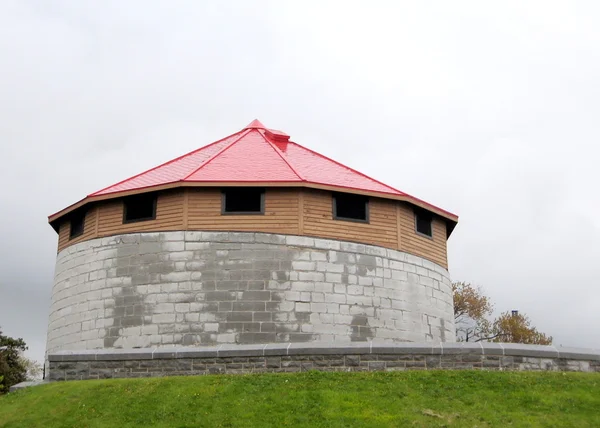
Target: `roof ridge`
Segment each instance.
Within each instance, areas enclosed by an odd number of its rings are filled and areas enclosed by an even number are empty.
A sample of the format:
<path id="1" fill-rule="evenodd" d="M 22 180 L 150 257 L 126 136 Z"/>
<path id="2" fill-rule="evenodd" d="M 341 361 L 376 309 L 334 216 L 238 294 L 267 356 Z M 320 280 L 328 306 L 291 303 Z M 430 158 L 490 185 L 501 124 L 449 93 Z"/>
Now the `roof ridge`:
<path id="1" fill-rule="evenodd" d="M 119 185 L 126 182 L 134 179 L 157 169 L 175 162 L 184 158 L 192 155 L 200 151 L 208 148 L 216 144 L 220 143 L 229 138 L 244 131 L 242 130 L 229 135 L 213 142 L 207 145 L 193 150 L 180 156 L 163 163 L 144 171 L 133 176 L 120 181 L 90 194 L 87 196 L 93 196 L 105 191 L 106 190 Z"/>
<path id="2" fill-rule="evenodd" d="M 314 154 L 319 157 L 323 158 L 332 162 L 335 164 L 353 172 L 359 175 L 375 182 L 383 186 L 403 195 L 411 196 L 410 195 L 384 183 L 365 174 L 352 168 L 322 154 L 308 148 L 295 142 L 290 141 L 289 143 L 301 148 Z"/>
<path id="3" fill-rule="evenodd" d="M 273 142 L 271 142 L 269 138 L 261 132 L 259 130 L 259 133 L 263 138 L 279 156 L 288 166 L 300 180 L 300 181 L 304 182 L 308 180 L 302 177 L 280 152 L 280 150 L 276 147 L 275 146 Z"/>
<path id="4" fill-rule="evenodd" d="M 178 181 L 186 181 L 189 177 L 193 175 L 225 151 L 234 145 L 241 140 L 244 136 L 248 134 L 252 129 L 246 129 L 239 131 L 241 135 L 229 144 L 227 145 L 216 153 L 205 162 L 201 164 L 198 168 L 194 169 L 192 172 Z M 236 134 L 231 134 L 234 135 Z"/>

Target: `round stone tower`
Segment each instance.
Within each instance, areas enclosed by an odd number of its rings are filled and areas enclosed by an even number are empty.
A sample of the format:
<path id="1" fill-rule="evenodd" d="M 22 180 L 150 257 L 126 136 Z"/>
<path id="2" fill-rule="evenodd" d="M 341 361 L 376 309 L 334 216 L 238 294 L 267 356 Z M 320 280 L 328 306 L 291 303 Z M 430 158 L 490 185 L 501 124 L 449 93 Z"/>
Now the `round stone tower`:
<path id="1" fill-rule="evenodd" d="M 346 343 L 360 341 L 404 342 L 455 341 L 451 284 L 447 269 L 446 242 L 457 222 L 457 216 L 375 180 L 290 141 L 289 136 L 255 121 L 239 132 L 90 195 L 48 218 L 58 235 L 58 252 L 48 331 L 47 353 L 99 349 L 305 342 Z"/>

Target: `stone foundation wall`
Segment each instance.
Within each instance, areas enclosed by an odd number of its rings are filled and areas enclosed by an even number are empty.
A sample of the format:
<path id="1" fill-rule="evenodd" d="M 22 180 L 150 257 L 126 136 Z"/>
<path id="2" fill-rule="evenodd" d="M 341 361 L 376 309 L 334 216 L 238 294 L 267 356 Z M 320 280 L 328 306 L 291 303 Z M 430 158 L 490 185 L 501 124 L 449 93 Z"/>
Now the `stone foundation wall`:
<path id="1" fill-rule="evenodd" d="M 129 351 L 63 352 L 49 355 L 50 380 L 65 380 L 148 377 L 178 375 L 239 374 L 275 372 L 295 372 L 311 370 L 332 371 L 377 371 L 447 369 L 511 370 L 600 372 L 600 350 L 591 350 L 508 344 L 479 344 L 459 343 L 434 346 L 423 344 L 379 344 L 367 343 L 345 345 L 313 344 L 237 345 L 225 345 L 209 348 L 138 349 Z"/>
<path id="2" fill-rule="evenodd" d="M 455 340 L 451 282 L 447 270 L 423 258 L 386 248 L 333 240 L 276 234 L 220 232 L 167 232 L 128 234 L 86 241 L 68 247 L 58 254 L 49 323 L 47 349 L 48 354 L 63 350 L 121 349 L 232 344 L 316 342 L 340 343 L 361 342 L 374 340 L 392 342 L 442 342 Z"/>

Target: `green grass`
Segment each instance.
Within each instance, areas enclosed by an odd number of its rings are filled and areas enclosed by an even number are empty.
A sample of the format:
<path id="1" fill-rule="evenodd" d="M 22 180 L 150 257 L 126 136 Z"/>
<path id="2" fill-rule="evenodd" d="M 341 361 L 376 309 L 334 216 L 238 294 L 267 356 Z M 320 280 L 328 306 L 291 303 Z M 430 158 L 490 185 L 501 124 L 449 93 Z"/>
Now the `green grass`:
<path id="1" fill-rule="evenodd" d="M 0 397 L 0 427 L 283 427 L 487 427 L 491 426 L 514 427 L 600 427 L 600 374 L 457 371 L 412 371 L 387 373 L 326 373 L 314 372 L 291 374 L 234 375 L 62 382 L 31 388 Z"/>

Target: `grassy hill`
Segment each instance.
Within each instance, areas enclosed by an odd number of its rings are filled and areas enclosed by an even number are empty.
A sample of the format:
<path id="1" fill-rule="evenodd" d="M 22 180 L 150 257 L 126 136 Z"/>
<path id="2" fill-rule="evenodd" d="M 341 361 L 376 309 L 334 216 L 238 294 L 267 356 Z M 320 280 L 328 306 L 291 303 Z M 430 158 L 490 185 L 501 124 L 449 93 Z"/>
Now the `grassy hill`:
<path id="1" fill-rule="evenodd" d="M 272 374 L 237 376 L 217 376 L 63 382 L 28 389 L 0 397 L 0 427 L 279 427 L 283 426 L 306 427 L 459 427 L 518 426 L 600 427 L 600 374 L 566 373 L 532 373 L 461 371 L 411 371 L 387 373 L 324 373 Z"/>

